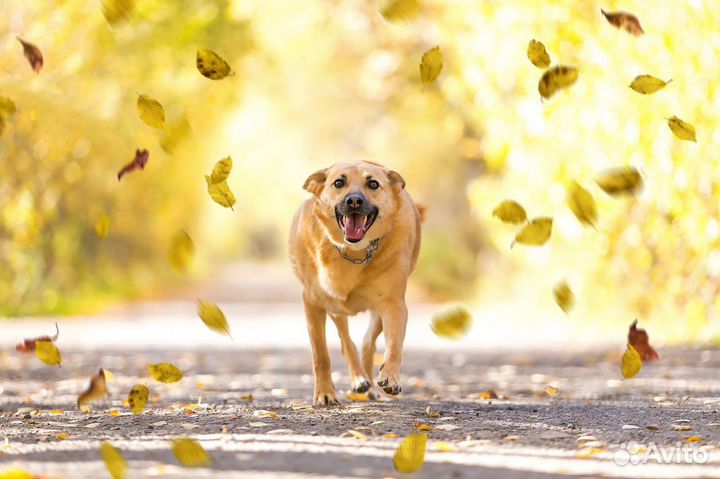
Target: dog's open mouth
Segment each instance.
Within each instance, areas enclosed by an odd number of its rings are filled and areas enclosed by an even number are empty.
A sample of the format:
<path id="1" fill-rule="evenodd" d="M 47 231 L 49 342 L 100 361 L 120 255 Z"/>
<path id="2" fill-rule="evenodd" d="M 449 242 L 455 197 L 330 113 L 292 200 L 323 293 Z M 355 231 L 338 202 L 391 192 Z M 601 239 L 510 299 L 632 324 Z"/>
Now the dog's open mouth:
<path id="1" fill-rule="evenodd" d="M 350 213 L 344 216 L 336 211 L 336 216 L 338 224 L 343 231 L 345 238 L 348 242 L 355 243 L 361 241 L 374 222 L 377 216 L 377 212 L 373 212 L 367 215 L 359 213 Z"/>

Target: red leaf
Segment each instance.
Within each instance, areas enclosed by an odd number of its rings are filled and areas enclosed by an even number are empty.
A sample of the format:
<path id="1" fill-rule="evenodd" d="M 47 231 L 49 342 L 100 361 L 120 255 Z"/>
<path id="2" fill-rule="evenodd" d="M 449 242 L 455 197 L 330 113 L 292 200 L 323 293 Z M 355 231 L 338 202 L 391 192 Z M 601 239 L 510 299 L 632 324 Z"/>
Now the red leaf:
<path id="1" fill-rule="evenodd" d="M 606 12 L 601 9 L 601 11 L 609 23 L 617 28 L 622 29 L 635 36 L 639 36 L 645 33 L 644 32 L 637 17 L 629 13 L 620 11 L 616 12 Z"/>
<path id="2" fill-rule="evenodd" d="M 16 350 L 19 352 L 34 352 L 36 348 L 36 341 L 47 341 L 54 342 L 58 339 L 59 335 L 59 329 L 57 323 L 55 323 L 56 329 L 56 333 L 53 337 L 47 336 L 42 336 L 30 339 L 24 339 L 23 342 L 16 345 Z"/>
<path id="3" fill-rule="evenodd" d="M 39 48 L 35 45 L 31 43 L 27 42 L 23 40 L 19 37 L 17 37 L 18 41 L 22 44 L 23 48 L 24 54 L 32 68 L 38 74 L 43 67 L 44 62 L 42 53 Z"/>
<path id="4" fill-rule="evenodd" d="M 644 362 L 650 362 L 659 360 L 659 355 L 649 344 L 649 337 L 645 329 L 637 329 L 637 319 L 630 325 L 628 336 L 628 343 L 634 347 L 640 356 L 641 360 Z"/>
<path id="5" fill-rule="evenodd" d="M 149 153 L 147 149 L 139 150 L 141 149 L 136 149 L 135 158 L 131 162 L 127 164 L 119 171 L 117 176 L 119 181 L 125 174 L 133 171 L 138 169 L 143 170 L 148 161 L 149 157 Z"/>

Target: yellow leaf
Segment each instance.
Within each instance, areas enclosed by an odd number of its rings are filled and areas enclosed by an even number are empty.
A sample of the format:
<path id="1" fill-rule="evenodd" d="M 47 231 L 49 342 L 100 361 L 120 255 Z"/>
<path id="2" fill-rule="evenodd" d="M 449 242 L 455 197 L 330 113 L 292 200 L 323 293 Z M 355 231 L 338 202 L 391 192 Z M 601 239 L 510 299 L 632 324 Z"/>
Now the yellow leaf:
<path id="1" fill-rule="evenodd" d="M 253 402 L 254 399 L 252 394 L 247 394 L 249 395 L 244 395 L 239 398 L 242 400 L 248 402 Z"/>
<path id="2" fill-rule="evenodd" d="M 428 405 L 425 411 L 427 416 L 431 418 L 436 418 L 440 417 L 440 412 L 433 410 Z"/>
<path id="3" fill-rule="evenodd" d="M 629 87 L 635 91 L 642 94 L 652 94 L 662 89 L 673 80 L 670 80 L 666 82 L 650 75 L 638 75 L 631 83 Z"/>
<path id="4" fill-rule="evenodd" d="M 608 170 L 600 174 L 596 181 L 599 187 L 608 194 L 612 196 L 617 196 L 625 194 L 630 195 L 634 195 L 640 192 L 643 187 L 643 181 L 642 177 L 636 168 L 632 167 L 623 167 Z"/>
<path id="5" fill-rule="evenodd" d="M 503 438 L 504 441 L 509 441 L 507 442 L 514 441 L 519 441 L 523 439 L 521 436 L 515 435 L 508 435 Z"/>
<path id="6" fill-rule="evenodd" d="M 183 230 L 179 230 L 173 235 L 168 252 L 168 259 L 173 269 L 178 273 L 185 273 L 188 269 L 194 257 L 195 251 L 195 247 L 193 241 L 187 232 Z"/>
<path id="7" fill-rule="evenodd" d="M 95 230 L 98 238 L 103 239 L 107 237 L 109 233 L 110 225 L 110 218 L 107 213 L 101 212 L 96 221 L 95 226 Z"/>
<path id="8" fill-rule="evenodd" d="M 254 417 L 265 418 L 270 418 L 275 419 L 280 418 L 278 414 L 274 412 L 266 410 L 256 410 L 252 413 Z"/>
<path id="9" fill-rule="evenodd" d="M 370 399 L 367 393 L 359 393 L 349 392 L 345 395 L 347 399 L 353 402 L 366 402 Z"/>
<path id="10" fill-rule="evenodd" d="M 539 68 L 544 69 L 548 68 L 551 63 L 551 59 L 543 43 L 532 38 L 528 45 L 527 52 L 527 56 L 533 65 Z"/>
<path id="11" fill-rule="evenodd" d="M 135 0 L 102 0 L 102 12 L 107 21 L 110 25 L 114 25 L 129 20 L 135 7 Z"/>
<path id="12" fill-rule="evenodd" d="M 451 452 L 456 450 L 455 446 L 450 443 L 441 441 L 440 441 L 433 443 L 433 450 L 434 450 L 442 452 Z"/>
<path id="13" fill-rule="evenodd" d="M 553 96 L 556 92 L 572 85 L 577 81 L 579 74 L 577 67 L 558 65 L 547 70 L 540 79 L 538 86 L 538 91 L 543 99 L 548 99 Z"/>
<path id="14" fill-rule="evenodd" d="M 676 431 L 683 432 L 690 431 L 692 428 L 690 426 L 686 425 L 673 425 L 673 429 Z"/>
<path id="15" fill-rule="evenodd" d="M 60 410 L 58 410 L 54 409 L 50 411 L 51 416 L 52 415 L 64 415 L 64 411 Z"/>
<path id="16" fill-rule="evenodd" d="M 180 438 L 173 440 L 171 448 L 174 455 L 181 464 L 186 467 L 200 467 L 208 465 L 212 463 L 212 459 L 198 442 L 189 438 Z"/>
<path id="17" fill-rule="evenodd" d="M 59 440 L 65 440 L 69 438 L 70 436 L 69 434 L 65 433 L 57 433 L 55 437 Z"/>
<path id="18" fill-rule="evenodd" d="M 120 412 L 118 411 L 112 411 L 108 412 L 108 415 L 112 417 L 116 417 L 120 415 Z"/>
<path id="19" fill-rule="evenodd" d="M 349 431 L 348 429 L 348 433 L 357 439 L 362 440 L 367 440 L 367 436 L 364 434 L 358 431 L 350 429 Z"/>
<path id="20" fill-rule="evenodd" d="M 395 438 L 400 437 L 397 434 L 393 433 L 387 433 L 382 436 L 384 438 Z"/>
<path id="21" fill-rule="evenodd" d="M 683 440 L 687 443 L 691 443 L 703 441 L 703 440 L 702 436 L 696 435 L 688 437 Z"/>
<path id="22" fill-rule="evenodd" d="M 381 8 L 380 12 L 384 19 L 389 22 L 403 22 L 411 20 L 419 15 L 421 8 L 420 2 L 417 0 L 387 0 Z"/>
<path id="23" fill-rule="evenodd" d="M 492 213 L 493 217 L 496 217 L 505 223 L 520 224 L 527 220 L 527 216 L 523 207 L 517 202 L 513 200 L 505 200 L 495 207 Z"/>
<path id="24" fill-rule="evenodd" d="M 236 200 L 226 181 L 222 181 L 214 184 L 209 176 L 205 176 L 210 197 L 217 203 L 224 207 L 233 209 L 231 208 L 236 202 Z"/>
<path id="25" fill-rule="evenodd" d="M 230 336 L 230 331 L 228 322 L 222 310 L 215 304 L 198 300 L 197 312 L 200 318 L 208 328 L 218 333 Z"/>
<path id="26" fill-rule="evenodd" d="M 107 394 L 106 379 L 104 370 L 100 368 L 97 374 L 91 377 L 90 383 L 87 389 L 83 393 L 78 396 L 77 403 L 79 407 L 85 404 L 99 400 L 103 398 Z"/>
<path id="27" fill-rule="evenodd" d="M 46 364 L 51 365 L 56 365 L 60 366 L 62 360 L 60 351 L 59 350 L 52 341 L 36 341 L 36 347 L 35 351 L 36 355 L 40 360 Z"/>
<path id="28" fill-rule="evenodd" d="M 137 103 L 137 111 L 141 120 L 149 126 L 160 129 L 164 128 L 165 118 L 165 114 L 164 109 L 160 102 L 148 96 L 140 94 L 138 98 Z"/>
<path id="29" fill-rule="evenodd" d="M 595 226 L 597 219 L 597 208 L 593 197 L 591 193 L 576 182 L 574 180 L 568 188 L 566 199 L 568 205 L 578 220 L 585 225 Z"/>
<path id="30" fill-rule="evenodd" d="M 0 96 L 0 115 L 10 115 L 16 113 L 16 105 L 12 99 L 6 97 Z"/>
<path id="31" fill-rule="evenodd" d="M 199 72 L 204 76 L 210 79 L 219 80 L 234 74 L 231 68 L 225 60 L 212 50 L 206 49 L 200 49 L 197 51 L 196 62 L 196 66 Z"/>
<path id="32" fill-rule="evenodd" d="M 439 75 L 443 67 L 443 63 L 442 54 L 438 45 L 423 54 L 420 67 L 421 82 L 425 85 L 432 83 Z"/>
<path id="33" fill-rule="evenodd" d="M 179 369 L 170 363 L 159 363 L 155 364 L 148 364 L 149 371 L 153 378 L 158 381 L 164 383 L 172 383 L 180 381 L 183 377 L 183 376 Z"/>
<path id="34" fill-rule="evenodd" d="M 553 289 L 553 293 L 555 301 L 558 305 L 565 313 L 569 313 L 574 306 L 575 302 L 575 296 L 566 281 L 562 281 L 557 283 Z"/>
<path id="35" fill-rule="evenodd" d="M 546 243 L 550 237 L 552 232 L 553 219 L 549 217 L 539 217 L 533 219 L 518 232 L 511 247 L 516 243 L 518 243 L 533 246 L 540 246 Z"/>
<path id="36" fill-rule="evenodd" d="M 456 305 L 444 309 L 434 314 L 431 321 L 431 330 L 438 336 L 447 339 L 456 340 L 465 336 L 472 326 L 473 320 L 472 316 L 466 308 L 460 305 Z"/>
<path id="37" fill-rule="evenodd" d="M 621 362 L 621 372 L 624 378 L 629 379 L 635 376 L 640 370 L 642 366 L 642 361 L 639 354 L 632 345 L 628 344 L 626 352 L 623 354 Z"/>
<path id="38" fill-rule="evenodd" d="M 35 479 L 36 476 L 22 469 L 16 468 L 12 468 L 10 469 L 6 469 L 0 472 L 0 479 Z"/>
<path id="39" fill-rule="evenodd" d="M 411 473 L 420 470 L 424 463 L 427 440 L 427 434 L 409 434 L 402 442 L 395 452 L 393 459 L 393 465 L 398 472 L 405 473 Z"/>
<path id="40" fill-rule="evenodd" d="M 434 428 L 424 423 L 416 423 L 414 426 L 414 428 L 421 431 L 426 431 L 431 430 Z"/>
<path id="41" fill-rule="evenodd" d="M 559 388 L 555 387 L 551 385 L 547 385 L 544 390 L 545 393 L 551 397 L 556 397 L 559 393 Z"/>
<path id="42" fill-rule="evenodd" d="M 494 389 L 490 389 L 488 390 L 483 392 L 479 394 L 479 397 L 484 400 L 498 399 L 498 395 Z"/>
<path id="43" fill-rule="evenodd" d="M 177 121 L 169 125 L 165 130 L 162 138 L 160 142 L 160 146 L 166 153 L 171 154 L 175 153 L 177 149 L 184 139 L 192 133 L 192 130 L 186 118 L 182 117 Z"/>
<path id="44" fill-rule="evenodd" d="M 214 167 L 209 180 L 213 183 L 218 183 L 227 180 L 232 169 L 233 163 L 232 158 L 229 156 L 217 162 Z"/>
<path id="45" fill-rule="evenodd" d="M 668 125 L 671 130 L 676 137 L 682 140 L 696 142 L 696 134 L 694 126 L 686 122 L 675 116 L 668 119 Z"/>
<path id="46" fill-rule="evenodd" d="M 113 446 L 108 441 L 103 441 L 100 446 L 100 452 L 106 467 L 110 475 L 113 479 L 121 479 L 126 478 L 128 466 L 121 452 Z"/>
<path id="47" fill-rule="evenodd" d="M 599 454 L 603 454 L 608 452 L 607 450 L 599 448 L 584 448 L 576 454 L 576 458 L 581 459 L 586 459 Z"/>

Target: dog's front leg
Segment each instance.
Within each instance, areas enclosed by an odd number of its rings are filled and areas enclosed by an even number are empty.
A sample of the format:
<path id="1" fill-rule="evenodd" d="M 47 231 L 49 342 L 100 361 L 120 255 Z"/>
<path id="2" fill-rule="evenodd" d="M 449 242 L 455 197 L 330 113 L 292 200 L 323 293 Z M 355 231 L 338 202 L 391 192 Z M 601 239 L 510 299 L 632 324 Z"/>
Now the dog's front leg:
<path id="1" fill-rule="evenodd" d="M 402 353 L 408 315 L 406 305 L 403 299 L 386 302 L 382 308 L 378 311 L 382 319 L 382 325 L 386 346 L 383 365 L 381 367 L 377 385 L 382 388 L 387 394 L 396 395 L 402 391 L 399 382 L 400 369 L 402 358 Z"/>
<path id="2" fill-rule="evenodd" d="M 334 387 L 331 376 L 331 364 L 325 335 L 326 313 L 325 309 L 316 306 L 304 300 L 305 311 L 307 326 L 312 347 L 313 361 L 313 368 L 315 379 L 315 384 L 313 402 L 317 405 L 327 405 L 340 404 L 336 397 Z"/>

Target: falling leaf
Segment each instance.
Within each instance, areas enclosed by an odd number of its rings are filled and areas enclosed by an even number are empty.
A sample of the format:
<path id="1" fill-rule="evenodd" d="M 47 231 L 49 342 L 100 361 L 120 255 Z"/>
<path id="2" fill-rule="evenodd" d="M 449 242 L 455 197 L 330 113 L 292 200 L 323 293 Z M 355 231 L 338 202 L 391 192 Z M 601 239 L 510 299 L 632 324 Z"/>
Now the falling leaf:
<path id="1" fill-rule="evenodd" d="M 472 316 L 466 308 L 460 305 L 456 305 L 444 309 L 434 314 L 431 320 L 431 330 L 438 336 L 447 339 L 454 340 L 458 340 L 467 334 L 471 327 L 473 322 Z"/>
<path id="2" fill-rule="evenodd" d="M 201 467 L 206 466 L 212 463 L 212 459 L 200 444 L 195 440 L 188 438 L 179 438 L 173 440 L 171 448 L 174 455 L 181 464 L 186 467 Z"/>
<path id="3" fill-rule="evenodd" d="M 165 114 L 164 109 L 160 102 L 148 96 L 140 94 L 138 98 L 137 103 L 137 111 L 141 120 L 149 126 L 160 129 L 164 128 L 165 118 Z"/>
<path id="4" fill-rule="evenodd" d="M 424 463 L 427 440 L 427 434 L 410 434 L 404 439 L 395 452 L 393 459 L 393 465 L 398 472 L 405 473 L 411 473 L 420 470 Z"/>
<path id="5" fill-rule="evenodd" d="M 642 177 L 636 168 L 632 167 L 622 167 L 605 171 L 598 176 L 596 182 L 601 189 L 611 196 L 617 196 L 625 194 L 633 196 L 641 191 L 643 187 L 643 181 Z"/>
<path id="6" fill-rule="evenodd" d="M 664 81 L 650 75 L 638 75 L 632 82 L 629 87 L 635 91 L 642 94 L 652 94 L 662 89 L 673 80 Z"/>
<path id="7" fill-rule="evenodd" d="M 119 182 L 121 180 L 122 176 L 137 169 L 143 170 L 148 161 L 149 157 L 149 153 L 147 149 L 139 150 L 141 149 L 136 149 L 135 157 L 132 161 L 127 164 L 118 172 L 117 176 Z"/>
<path id="8" fill-rule="evenodd" d="M 566 281 L 561 281 L 554 286 L 553 290 L 553 294 L 555 301 L 562 310 L 566 313 L 570 312 L 574 306 L 575 302 L 575 296 L 571 289 Z"/>
<path id="9" fill-rule="evenodd" d="M 197 49 L 196 63 L 196 67 L 201 74 L 209 79 L 218 80 L 222 79 L 230 75 L 235 75 L 228 63 L 214 51 L 207 49 Z"/>
<path id="10" fill-rule="evenodd" d="M 13 115 L 16 111 L 16 105 L 12 99 L 6 97 L 0 96 L 0 115 Z"/>
<path id="11" fill-rule="evenodd" d="M 436 418 L 440 417 L 440 412 L 433 410 L 428 405 L 425 411 L 426 415 L 431 418 Z"/>
<path id="12" fill-rule="evenodd" d="M 631 344 L 627 344 L 627 351 L 623 354 L 621 362 L 621 372 L 624 378 L 629 379 L 635 376 L 640 370 L 642 366 L 642 361 L 639 354 Z"/>
<path id="13" fill-rule="evenodd" d="M 364 434 L 358 431 L 350 429 L 346 432 L 348 433 L 355 438 L 361 440 L 366 440 L 368 439 L 367 435 Z"/>
<path id="14" fill-rule="evenodd" d="M 214 201 L 224 207 L 233 209 L 231 208 L 236 202 L 236 200 L 226 181 L 223 181 L 215 183 L 212 182 L 211 177 L 206 175 L 205 177 L 207 183 L 208 193 Z"/>
<path id="15" fill-rule="evenodd" d="M 228 322 L 222 310 L 215 304 L 198 300 L 198 304 L 197 311 L 198 315 L 208 328 L 218 333 L 230 336 L 230 330 Z"/>
<path id="16" fill-rule="evenodd" d="M 638 329 L 637 326 L 638 320 L 636 319 L 630 326 L 628 336 L 628 343 L 632 345 L 638 353 L 643 362 L 650 362 L 659 360 L 659 354 L 649 345 L 649 336 L 645 329 Z"/>
<path id="17" fill-rule="evenodd" d="M 421 10 L 421 6 L 419 0 L 387 0 L 380 10 L 380 13 L 387 22 L 405 22 L 413 19 L 417 17 Z"/>
<path id="18" fill-rule="evenodd" d="M 193 241 L 189 235 L 185 230 L 178 230 L 171 239 L 170 246 L 168 249 L 168 259 L 173 269 L 178 273 L 185 273 L 188 269 L 194 257 L 195 251 L 195 246 Z"/>
<path id="19" fill-rule="evenodd" d="M 28 61 L 33 70 L 37 73 L 39 73 L 43 67 L 44 62 L 42 53 L 39 48 L 35 45 L 31 43 L 24 41 L 20 37 L 16 37 L 21 44 L 23 48 L 24 55 Z"/>
<path id="20" fill-rule="evenodd" d="M 130 391 L 128 395 L 128 404 L 133 414 L 138 414 L 143 411 L 148 400 L 149 394 L 149 390 L 146 385 L 140 384 L 136 384 Z"/>
<path id="21" fill-rule="evenodd" d="M 189 136 L 192 134 L 192 130 L 186 118 L 182 117 L 168 126 L 165 130 L 162 138 L 159 144 L 164 151 L 169 154 L 175 153 L 180 144 Z"/>
<path id="22" fill-rule="evenodd" d="M 163 362 L 164 363 L 148 364 L 148 369 L 153 378 L 158 381 L 164 383 L 172 383 L 180 381 L 183 377 L 183 375 L 178 368 L 171 364 Z"/>
<path id="23" fill-rule="evenodd" d="M 552 397 L 556 397 L 559 393 L 559 388 L 555 387 L 551 385 L 547 385 L 544 390 L 544 391 L 548 396 Z"/>
<path id="24" fill-rule="evenodd" d="M 60 366 L 62 361 L 61 354 L 59 350 L 52 341 L 38 340 L 35 343 L 35 355 L 44 363 L 50 365 L 56 365 Z"/>
<path id="25" fill-rule="evenodd" d="M 210 181 L 213 183 L 219 183 L 223 181 L 227 180 L 231 172 L 233 164 L 232 158 L 229 156 L 221 160 L 216 163 L 210 176 Z"/>
<path id="26" fill-rule="evenodd" d="M 111 25 L 115 25 L 128 20 L 131 18 L 135 5 L 135 0 L 102 0 L 102 12 L 107 22 Z"/>
<path id="27" fill-rule="evenodd" d="M 511 247 L 516 243 L 532 246 L 540 246 L 546 243 L 550 237 L 552 232 L 553 219 L 549 217 L 539 217 L 531 220 L 528 224 L 524 226 L 516 236 Z"/>
<path id="28" fill-rule="evenodd" d="M 53 337 L 47 336 L 42 336 L 30 339 L 24 339 L 23 342 L 16 345 L 16 351 L 25 353 L 30 352 L 34 352 L 36 349 L 36 343 L 39 341 L 47 341 L 54 342 L 58 339 L 59 335 L 59 329 L 56 321 L 55 323 L 56 333 Z"/>
<path id="29" fill-rule="evenodd" d="M 423 54 L 420 65 L 420 70 L 421 80 L 424 86 L 425 85 L 432 83 L 439 75 L 443 67 L 443 63 L 442 54 L 438 45 Z"/>
<path id="30" fill-rule="evenodd" d="M 548 99 L 553 96 L 556 92 L 572 85 L 578 80 L 579 72 L 577 68 L 572 66 L 558 65 L 547 70 L 541 78 L 538 84 L 538 91 L 543 99 Z"/>
<path id="31" fill-rule="evenodd" d="M 690 436 L 686 438 L 685 438 L 684 442 L 689 443 L 699 442 L 703 441 L 703 440 L 702 436 L 696 435 L 692 436 Z"/>
<path id="32" fill-rule="evenodd" d="M 673 116 L 666 121 L 668 121 L 668 125 L 671 130 L 676 137 L 682 140 L 696 142 L 696 132 L 694 126 L 686 122 L 675 116 Z"/>
<path id="33" fill-rule="evenodd" d="M 601 11 L 609 23 L 617 28 L 622 29 L 635 36 L 641 36 L 644 32 L 637 17 L 629 13 L 620 11 L 616 12 L 607 12 L 601 9 Z"/>
<path id="34" fill-rule="evenodd" d="M 568 188 L 566 199 L 568 205 L 578 220 L 585 225 L 594 226 L 597 220 L 597 208 L 593 197 L 591 193 L 576 182 L 574 180 Z"/>
<path id="35" fill-rule="evenodd" d="M 97 374 L 91 377 L 90 384 L 86 390 L 78 396 L 77 402 L 78 408 L 85 404 L 99 400 L 103 398 L 107 394 L 106 379 L 104 370 L 100 368 Z"/>
<path id="36" fill-rule="evenodd" d="M 95 223 L 95 230 L 98 238 L 103 239 L 107 237 L 109 233 L 110 225 L 110 218 L 108 214 L 104 212 L 101 212 L 97 219 Z"/>
<path id="37" fill-rule="evenodd" d="M 526 213 L 523 207 L 517 202 L 513 200 L 505 200 L 496 206 L 492 212 L 493 217 L 496 217 L 505 223 L 516 224 L 524 223 L 527 219 Z"/>
<path id="38" fill-rule="evenodd" d="M 527 56 L 533 65 L 539 68 L 544 69 L 548 68 L 551 63 L 551 59 L 545 48 L 544 44 L 538 40 L 532 39 L 528 45 L 527 52 Z"/>
<path id="39" fill-rule="evenodd" d="M 100 446 L 100 452 L 106 467 L 110 475 L 113 479 L 123 479 L 126 477 L 128 466 L 121 452 L 113 446 L 108 441 L 103 441 Z"/>
<path id="40" fill-rule="evenodd" d="M 37 477 L 31 473 L 19 468 L 13 468 L 9 469 L 5 469 L 0 472 L 0 479 L 37 479 Z"/>

